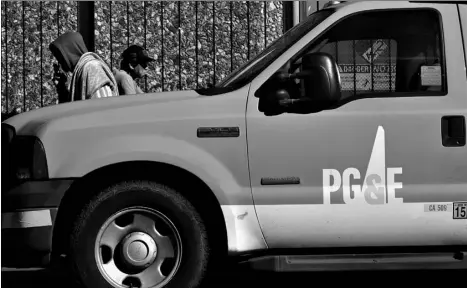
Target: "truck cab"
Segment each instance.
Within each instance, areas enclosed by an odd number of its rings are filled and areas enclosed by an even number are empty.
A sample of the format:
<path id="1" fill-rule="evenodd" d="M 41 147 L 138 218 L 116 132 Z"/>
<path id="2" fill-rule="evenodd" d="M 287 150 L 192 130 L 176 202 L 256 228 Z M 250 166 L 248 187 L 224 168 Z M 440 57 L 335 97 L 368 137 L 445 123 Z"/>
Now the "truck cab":
<path id="1" fill-rule="evenodd" d="M 467 157 L 466 134 L 467 98 L 466 41 L 467 35 L 467 5 L 460 2 L 398 1 L 357 1 L 330 5 L 312 14 L 214 87 L 196 90 L 146 94 L 142 96 L 89 100 L 43 108 L 12 117 L 2 123 L 2 180 L 8 182 L 2 189 L 2 242 L 25 255 L 8 258 L 12 266 L 47 265 L 63 257 L 84 287 L 125 287 L 129 285 L 144 287 L 184 286 L 188 283 L 202 283 L 205 275 L 215 275 L 224 259 L 234 255 L 258 268 L 279 271 L 374 269 L 467 268 Z M 165 259 L 171 259 L 167 274 L 160 272 Z"/>

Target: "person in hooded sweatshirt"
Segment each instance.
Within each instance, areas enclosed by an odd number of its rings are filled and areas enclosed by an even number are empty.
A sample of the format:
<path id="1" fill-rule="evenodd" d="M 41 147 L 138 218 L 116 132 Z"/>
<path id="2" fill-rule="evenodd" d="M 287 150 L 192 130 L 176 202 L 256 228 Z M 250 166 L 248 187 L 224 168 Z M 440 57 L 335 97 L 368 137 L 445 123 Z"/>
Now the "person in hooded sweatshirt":
<path id="1" fill-rule="evenodd" d="M 67 83 L 67 78 L 62 75 L 54 76 L 59 96 L 59 103 L 115 96 L 119 96 L 117 83 L 113 74 L 108 66 L 96 53 L 88 52 L 81 34 L 77 32 L 66 32 L 60 36 L 49 45 L 49 49 L 58 62 L 59 68 L 66 73 L 71 74 L 71 78 Z"/>

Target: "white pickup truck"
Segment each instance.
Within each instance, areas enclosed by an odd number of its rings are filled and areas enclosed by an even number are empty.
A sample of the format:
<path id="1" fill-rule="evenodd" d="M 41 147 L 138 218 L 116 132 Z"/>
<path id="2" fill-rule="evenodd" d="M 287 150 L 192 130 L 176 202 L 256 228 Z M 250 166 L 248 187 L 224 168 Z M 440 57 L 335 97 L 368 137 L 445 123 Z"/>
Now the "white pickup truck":
<path id="1" fill-rule="evenodd" d="M 2 265 L 13 267 L 45 266 L 63 259 L 79 283 L 88 288 L 117 287 L 196 287 L 225 267 L 221 264 L 228 259 L 250 263 L 254 268 L 278 271 L 302 271 L 372 269 L 465 269 L 467 265 L 467 159 L 466 133 L 467 99 L 467 4 L 450 2 L 359 1 L 333 5 L 312 14 L 216 86 L 201 90 L 158 93 L 74 102 L 23 113 L 2 122 Z"/>

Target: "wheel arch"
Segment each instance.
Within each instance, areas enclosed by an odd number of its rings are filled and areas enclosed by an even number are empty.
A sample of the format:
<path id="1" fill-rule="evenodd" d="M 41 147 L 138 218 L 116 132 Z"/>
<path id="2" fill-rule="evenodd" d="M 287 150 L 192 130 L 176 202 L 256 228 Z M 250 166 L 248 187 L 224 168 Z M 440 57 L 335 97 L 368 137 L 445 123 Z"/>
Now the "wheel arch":
<path id="1" fill-rule="evenodd" d="M 151 180 L 171 187 L 178 191 L 190 201 L 198 210 L 206 224 L 209 237 L 215 238 L 214 244 L 216 249 L 222 253 L 228 253 L 228 241 L 226 221 L 219 201 L 214 192 L 206 183 L 193 173 L 183 168 L 162 162 L 148 161 L 128 161 L 110 164 L 96 169 L 86 174 L 74 182 L 63 197 L 60 203 L 53 229 L 52 242 L 52 261 L 58 259 L 62 254 L 66 254 L 68 248 L 67 235 L 69 235 L 72 228 L 71 224 L 82 208 L 97 192 L 117 182 L 139 179 L 142 180 Z"/>

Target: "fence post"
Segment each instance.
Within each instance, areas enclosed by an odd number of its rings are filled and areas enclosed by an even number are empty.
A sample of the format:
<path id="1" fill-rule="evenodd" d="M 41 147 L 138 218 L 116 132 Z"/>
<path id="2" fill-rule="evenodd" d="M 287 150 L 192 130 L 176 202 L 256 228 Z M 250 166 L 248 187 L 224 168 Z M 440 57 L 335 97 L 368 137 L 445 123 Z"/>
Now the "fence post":
<path id="1" fill-rule="evenodd" d="M 94 36 L 95 24 L 94 5 L 94 1 L 79 1 L 78 14 L 78 30 L 81 34 L 86 45 L 88 49 L 88 51 L 93 52 L 95 51 L 95 40 Z"/>
<path id="2" fill-rule="evenodd" d="M 294 26 L 298 24 L 299 24 L 300 20 L 300 6 L 303 1 L 293 1 L 293 22 Z"/>
<path id="3" fill-rule="evenodd" d="M 308 16 L 310 14 L 316 10 L 317 3 L 319 3 L 318 1 L 314 1 L 308 0 L 306 1 L 300 1 L 300 22 L 306 19 Z"/>
<path id="4" fill-rule="evenodd" d="M 284 33 L 294 26 L 294 12 L 293 1 L 282 1 L 283 9 L 283 33 Z"/>

